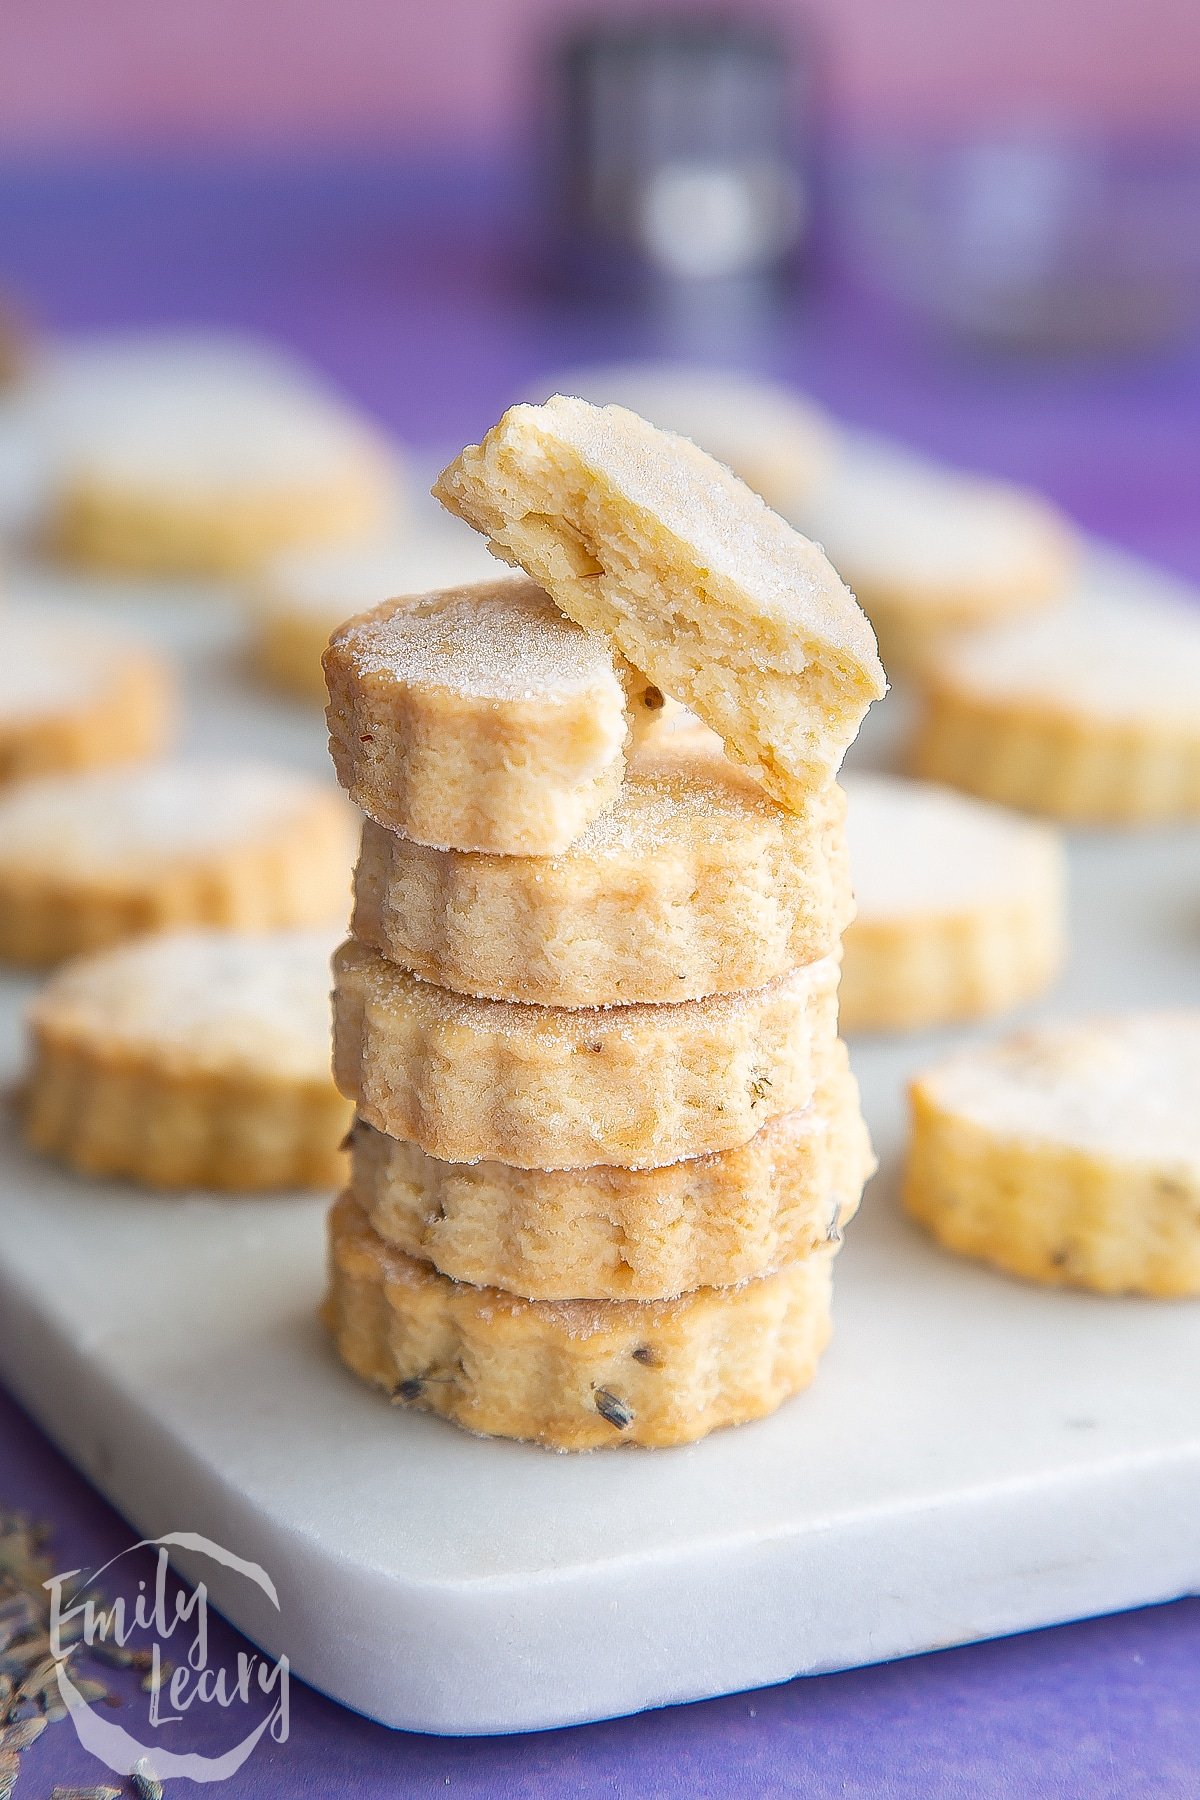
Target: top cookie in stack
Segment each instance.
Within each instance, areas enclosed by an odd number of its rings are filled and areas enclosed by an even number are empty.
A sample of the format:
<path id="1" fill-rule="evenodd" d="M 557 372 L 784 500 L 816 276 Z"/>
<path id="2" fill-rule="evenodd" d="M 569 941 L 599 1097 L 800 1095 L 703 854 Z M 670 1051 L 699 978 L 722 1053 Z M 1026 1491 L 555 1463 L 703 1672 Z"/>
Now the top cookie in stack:
<path id="1" fill-rule="evenodd" d="M 512 407 L 480 445 L 466 450 L 434 487 L 443 504 L 487 534 L 498 555 L 528 571 L 569 618 L 608 637 L 629 662 L 718 733 L 732 758 L 749 766 L 781 804 L 803 807 L 811 790 L 833 780 L 871 702 L 883 695 L 886 683 L 870 624 L 820 548 L 795 531 L 729 470 L 684 438 L 657 429 L 624 408 L 557 396 L 545 405 Z"/>
<path id="2" fill-rule="evenodd" d="M 769 1411 L 809 1379 L 828 1334 L 830 1257 L 870 1170 L 870 1153 L 835 1019 L 840 936 L 851 912 L 836 767 L 883 678 L 867 624 L 825 560 L 730 474 L 693 447 L 620 410 L 561 399 L 515 410 L 444 475 L 437 492 L 535 576 L 390 603 L 343 626 L 326 652 L 332 746 L 340 777 L 367 814 L 351 939 L 335 958 L 335 1077 L 357 1108 L 351 1190 L 333 1208 L 329 1321 L 344 1361 L 402 1402 L 436 1410 L 472 1429 L 577 1449 L 616 1442 L 676 1443 Z M 630 714 L 653 688 L 687 700 L 756 775 L 737 769 L 703 733 L 654 736 L 630 750 Z"/>

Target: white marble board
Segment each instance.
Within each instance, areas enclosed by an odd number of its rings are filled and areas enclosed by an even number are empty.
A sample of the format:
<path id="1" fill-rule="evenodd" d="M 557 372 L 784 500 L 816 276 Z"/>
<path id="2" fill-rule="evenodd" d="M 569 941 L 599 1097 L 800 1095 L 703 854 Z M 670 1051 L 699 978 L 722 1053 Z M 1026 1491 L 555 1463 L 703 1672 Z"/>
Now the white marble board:
<path id="1" fill-rule="evenodd" d="M 165 1200 L 74 1179 L 24 1154 L 7 1116 L 0 1131 L 0 1370 L 33 1414 L 141 1533 L 195 1529 L 265 1566 L 280 1590 L 280 1615 L 248 1606 L 244 1582 L 211 1593 L 236 1623 L 318 1688 L 391 1725 L 452 1734 L 530 1730 L 743 1689 L 1200 1590 L 1200 1304 L 1154 1304 L 1039 1291 L 944 1256 L 898 1215 L 894 1198 L 904 1078 L 955 1034 L 854 1042 L 853 1057 L 882 1164 L 836 1269 L 834 1341 L 813 1388 L 771 1419 L 682 1450 L 556 1456 L 532 1447 L 475 1440 L 432 1418 L 394 1410 L 339 1369 L 315 1320 L 323 1263 L 321 1199 Z M 1200 999 L 1200 831 L 1080 835 L 1071 848 L 1073 957 L 1063 984 L 1040 1011 L 1058 1013 Z M 210 591 L 132 593 L 112 586 L 88 592 L 88 604 L 131 620 L 179 651 L 188 667 L 194 745 L 266 751 L 319 770 L 325 755 L 318 716 L 261 696 L 240 667 L 238 609 Z M 3 981 L 3 1079 L 19 1068 L 18 1010 L 30 982 Z M 884 760 L 904 707 L 892 697 L 866 735 L 861 760 Z M 56 603 L 63 586 L 16 571 L 9 585 Z"/>

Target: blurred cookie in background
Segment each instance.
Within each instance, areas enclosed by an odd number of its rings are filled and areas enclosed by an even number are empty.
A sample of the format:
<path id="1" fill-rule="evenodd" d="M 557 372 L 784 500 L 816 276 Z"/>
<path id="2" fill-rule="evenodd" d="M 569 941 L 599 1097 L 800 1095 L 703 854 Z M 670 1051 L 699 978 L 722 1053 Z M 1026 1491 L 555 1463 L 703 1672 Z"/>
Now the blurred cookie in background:
<path id="1" fill-rule="evenodd" d="M 890 776 L 854 774 L 845 777 L 850 868 L 858 913 L 845 932 L 839 1018 L 845 1031 L 916 1030 L 1004 1011 L 1043 992 L 1057 976 L 1064 957 L 1066 864 L 1058 834 L 1050 828 L 932 785 Z"/>
<path id="2" fill-rule="evenodd" d="M 99 341 L 61 356 L 42 383 L 30 409 L 30 427 L 44 458 L 44 537 L 57 552 L 84 565 L 148 574 L 232 574 L 254 569 L 285 547 L 355 537 L 375 528 L 385 516 L 397 482 L 397 451 L 382 432 L 304 365 L 274 347 L 227 336 L 181 333 Z"/>
<path id="3" fill-rule="evenodd" d="M 1080 550 L 1073 527 L 1049 501 L 1026 489 L 955 470 L 866 434 L 846 432 L 824 478 L 800 506 L 788 509 L 788 518 L 822 547 L 869 616 L 877 634 L 882 659 L 890 674 L 921 671 L 949 633 L 1041 608 L 1064 595 L 1074 579 Z"/>
<path id="4" fill-rule="evenodd" d="M 172 734 L 177 705 L 174 673 L 162 656 L 133 639 L 84 619 L 58 614 L 48 619 L 33 607 L 12 605 L 0 608 L 0 786 L 37 775 L 149 758 L 165 749 Z"/>
<path id="5" fill-rule="evenodd" d="M 1200 1011 L 1177 1010 L 1052 1023 L 987 1044 L 968 1045 L 919 1075 L 910 1088 L 911 1131 L 903 1193 L 905 1209 L 947 1250 L 983 1261 L 1029 1281 L 1108 1293 L 1171 1297 L 1200 1294 Z"/>
<path id="6" fill-rule="evenodd" d="M 1078 823 L 1119 824 L 1200 816 L 1200 610 L 1178 602 L 1183 585 L 1131 572 L 1112 581 L 1090 580 L 1070 602 L 1043 614 L 974 632 L 942 648 L 926 669 L 910 763 L 916 773 L 1015 807 Z"/>
<path id="7" fill-rule="evenodd" d="M 121 1177 L 162 1189 L 201 1188 L 248 1192 L 279 1188 L 333 1186 L 345 1171 L 341 1144 L 351 1120 L 351 1106 L 337 1094 L 330 1071 L 329 961 L 335 941 L 330 931 L 235 934 L 217 931 L 178 931 L 79 958 L 54 975 L 33 1001 L 28 1014 L 31 1062 L 21 1101 L 25 1134 L 30 1145 L 87 1175 Z"/>
<path id="8" fill-rule="evenodd" d="M 728 369 L 678 363 L 648 361 L 583 367 L 563 372 L 555 384 L 537 383 L 532 397 L 542 401 L 554 393 L 574 395 L 598 405 L 620 404 L 660 428 L 688 438 L 726 465 L 778 511 L 785 513 L 805 505 L 817 485 L 825 480 L 837 456 L 838 429 L 817 404 L 776 381 Z"/>
<path id="9" fill-rule="evenodd" d="M 142 933 L 187 925 L 253 930 L 321 924 L 347 915 L 356 836 L 352 813 L 332 785 L 266 762 L 233 758 L 184 761 L 48 777 L 20 783 L 0 798 L 0 959 L 26 966 L 44 965 Z"/>
<path id="10" fill-rule="evenodd" d="M 494 579 L 504 572 L 479 534 L 450 518 L 408 529 L 398 522 L 388 531 L 348 543 L 289 551 L 272 560 L 251 592 L 254 666 L 271 684 L 291 694 L 324 704 L 327 696 L 321 658 L 333 632 L 351 617 L 390 599 Z"/>

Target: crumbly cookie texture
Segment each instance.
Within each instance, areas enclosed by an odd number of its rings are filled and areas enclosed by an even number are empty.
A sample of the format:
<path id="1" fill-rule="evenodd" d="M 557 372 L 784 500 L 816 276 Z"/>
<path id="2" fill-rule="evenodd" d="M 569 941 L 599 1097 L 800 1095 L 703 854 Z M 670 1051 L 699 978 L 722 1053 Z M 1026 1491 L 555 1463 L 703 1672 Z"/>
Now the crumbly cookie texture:
<path id="1" fill-rule="evenodd" d="M 1052 1025 L 964 1051 L 919 1076 L 911 1088 L 912 1132 L 904 1190 L 907 1209 L 946 1247 L 1037 1282 L 1163 1296 L 1200 1294 L 1200 1011 L 1134 1014 L 1087 1023 Z"/>
<path id="2" fill-rule="evenodd" d="M 354 935 L 430 982 L 481 997 L 572 1007 L 685 1000 L 761 986 L 796 966 L 832 953 L 853 910 L 843 828 L 844 796 L 835 783 L 813 795 L 802 815 L 783 808 L 699 734 L 664 732 L 636 752 L 613 804 L 559 857 L 500 857 L 430 849 L 367 822 L 357 871 Z"/>
<path id="3" fill-rule="evenodd" d="M 732 756 L 754 770 L 775 799 L 802 810 L 812 788 L 831 781 L 870 704 L 886 686 L 870 625 L 820 549 L 799 535 L 733 474 L 686 439 L 661 432 L 633 413 L 558 395 L 543 406 L 514 406 L 478 446 L 468 447 L 440 478 L 434 491 L 446 506 L 486 533 L 504 558 L 522 565 L 580 625 L 608 634 L 630 662 L 719 733 Z"/>
<path id="4" fill-rule="evenodd" d="M 211 1188 L 234 1191 L 334 1185 L 345 1170 L 339 1147 L 352 1113 L 329 1073 L 329 957 L 335 941 L 331 932 L 241 934 L 187 930 L 167 933 L 76 960 L 52 977 L 31 1004 L 27 1017 L 32 1059 L 21 1097 L 25 1134 L 30 1145 L 88 1175 L 119 1176 L 162 1189 Z"/>
<path id="5" fill-rule="evenodd" d="M 383 520 L 398 477 L 394 452 L 373 427 L 315 382 L 262 374 L 221 353 L 161 354 L 152 349 L 144 358 L 117 358 L 108 370 L 95 370 L 62 400 L 58 432 L 59 482 L 47 530 L 58 551 L 87 565 L 156 573 L 245 573 L 290 545 L 349 539 L 370 531 Z"/>
<path id="6" fill-rule="evenodd" d="M 875 1167 L 853 1080 L 840 1050 L 810 1105 L 769 1121 L 745 1146 L 661 1168 L 634 1170 L 606 1167 L 553 1172 L 525 1170 L 494 1162 L 458 1164 L 443 1161 L 358 1121 L 353 1131 L 351 1190 L 382 1239 L 455 1279 L 538 1299 L 653 1300 L 709 1286 L 733 1286 L 836 1243 L 857 1208 L 864 1184 Z"/>
<path id="7" fill-rule="evenodd" d="M 839 1008 L 845 1030 L 916 1029 L 998 1012 L 1044 991 L 1060 970 L 1065 940 L 1065 856 L 1055 830 L 934 785 L 881 775 L 847 776 L 849 858 L 858 911 L 845 936 Z"/>
<path id="8" fill-rule="evenodd" d="M 829 1066 L 836 1040 L 837 960 L 827 957 L 754 992 L 674 1005 L 572 1010 L 461 997 L 414 977 L 361 944 L 350 940 L 334 956 L 334 1072 L 337 1083 L 371 1125 L 449 1162 L 492 1160 L 526 1168 L 567 1169 L 602 1163 L 631 1167 L 659 1165 L 745 1143 L 767 1119 L 808 1103 Z"/>
<path id="9" fill-rule="evenodd" d="M 321 659 L 333 633 L 352 617 L 392 598 L 496 578 L 498 569 L 483 537 L 448 517 L 438 530 L 403 528 L 362 541 L 289 551 L 271 563 L 253 594 L 254 657 L 257 668 L 274 685 L 296 696 L 326 701 L 328 693 Z"/>
<path id="10" fill-rule="evenodd" d="M 550 855 L 563 851 L 616 796 L 621 784 L 628 727 L 622 686 L 607 642 L 565 619 L 545 593 L 526 579 L 511 577 L 391 601 L 339 628 L 325 654 L 330 748 L 340 781 L 368 817 L 425 845 L 513 856 Z"/>
<path id="11" fill-rule="evenodd" d="M 584 367 L 565 376 L 542 394 L 572 394 L 599 406 L 614 404 L 628 409 L 656 426 L 690 440 L 729 468 L 784 516 L 799 506 L 822 480 L 837 458 L 841 434 L 817 403 L 776 382 L 725 369 L 680 363 L 642 362 Z"/>
<path id="12" fill-rule="evenodd" d="M 175 700 L 174 681 L 168 665 L 148 648 L 79 619 L 48 619 L 36 611 L 13 606 L 0 612 L 0 785 L 48 773 L 132 761 L 157 754 L 164 748 L 173 722 Z"/>
<path id="13" fill-rule="evenodd" d="M 691 1442 L 718 1428 L 766 1415 L 810 1381 L 830 1332 L 830 1255 L 818 1254 L 795 1261 L 776 1273 L 731 1289 L 703 1289 L 679 1299 L 655 1302 L 534 1301 L 453 1281 L 383 1242 L 348 1194 L 337 1202 L 330 1217 L 330 1286 L 323 1314 L 340 1358 L 357 1376 L 383 1389 L 396 1404 L 435 1412 L 476 1433 L 536 1441 L 558 1450 L 582 1450 L 631 1443 L 657 1447 Z"/>
<path id="14" fill-rule="evenodd" d="M 291 771 L 251 760 L 213 759 L 49 777 L 20 783 L 0 799 L 0 959 L 28 965 L 46 964 L 141 933 L 188 924 L 258 929 L 318 924 L 344 916 L 355 834 L 351 812 L 334 788 Z"/>
<path id="15" fill-rule="evenodd" d="M 1191 608 L 1132 592 L 1125 598 L 1099 592 L 1042 615 L 970 635 L 944 648 L 929 666 L 912 756 L 914 771 L 1013 806 L 1080 823 L 1115 824 L 1200 816 L 1200 619 Z"/>
<path id="16" fill-rule="evenodd" d="M 1068 521 L 1041 495 L 1009 484 L 962 473 L 862 434 L 844 433 L 830 471 L 798 507 L 784 509 L 794 523 L 820 543 L 871 619 L 888 670 L 920 670 L 950 633 L 1042 607 L 1063 595 L 1071 584 L 1079 559 L 1078 537 Z"/>

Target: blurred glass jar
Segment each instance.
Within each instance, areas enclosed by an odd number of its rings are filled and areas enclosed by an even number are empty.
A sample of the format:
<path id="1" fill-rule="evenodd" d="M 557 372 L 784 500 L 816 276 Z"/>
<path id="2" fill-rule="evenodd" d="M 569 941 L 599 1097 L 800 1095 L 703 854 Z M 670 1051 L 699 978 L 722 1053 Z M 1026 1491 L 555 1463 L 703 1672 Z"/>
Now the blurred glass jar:
<path id="1" fill-rule="evenodd" d="M 794 263 L 810 224 L 812 182 L 806 149 L 790 125 L 794 86 L 791 59 L 780 41 L 768 31 L 741 22 L 673 14 L 655 20 L 582 26 L 563 43 L 552 65 L 550 170 L 559 268 L 574 287 L 603 294 L 666 286 L 776 280 Z"/>
<path id="2" fill-rule="evenodd" d="M 842 185 L 842 211 L 854 258 L 917 310 L 959 337 L 1018 348 L 1116 350 L 1154 346 L 1178 338 L 1195 323 L 1200 282 L 1200 156 L 1164 148 L 1124 148 L 1088 138 L 1039 133 L 1013 134 L 933 150 L 875 155 L 852 164 Z"/>

